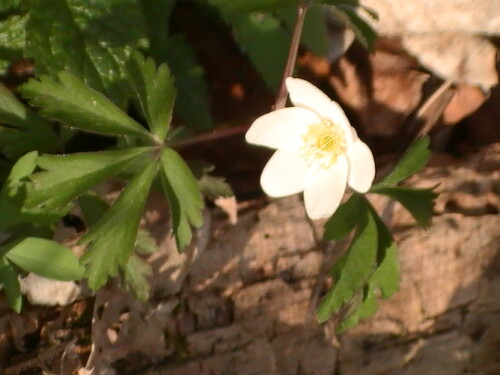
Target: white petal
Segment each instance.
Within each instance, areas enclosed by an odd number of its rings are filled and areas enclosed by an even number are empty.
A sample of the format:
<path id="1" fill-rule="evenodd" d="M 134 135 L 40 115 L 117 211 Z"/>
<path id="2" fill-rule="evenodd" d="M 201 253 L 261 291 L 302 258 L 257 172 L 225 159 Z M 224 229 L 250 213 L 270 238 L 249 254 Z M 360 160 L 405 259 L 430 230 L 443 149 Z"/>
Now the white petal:
<path id="1" fill-rule="evenodd" d="M 265 193 L 272 197 L 282 197 L 298 193 L 304 190 L 306 175 L 308 167 L 299 155 L 298 150 L 278 149 L 265 166 L 261 176 L 261 185 Z"/>
<path id="2" fill-rule="evenodd" d="M 368 191 L 371 187 L 375 176 L 375 164 L 372 152 L 366 144 L 359 139 L 356 139 L 348 148 L 346 154 L 349 164 L 349 168 L 348 185 L 357 192 L 364 193 Z"/>
<path id="3" fill-rule="evenodd" d="M 307 175 L 304 193 L 305 206 L 308 216 L 312 219 L 328 218 L 333 214 L 338 207 L 345 192 L 348 172 L 348 166 L 347 159 L 342 155 L 332 167 L 326 170 L 321 169 L 317 170 L 310 170 Z"/>
<path id="4" fill-rule="evenodd" d="M 308 125 L 318 121 L 318 115 L 311 111 L 303 108 L 293 107 L 288 107 L 268 113 L 256 119 L 247 132 L 245 137 L 247 142 L 275 149 L 283 147 L 298 147 L 301 142 L 301 135 L 306 132 Z"/>
<path id="5" fill-rule="evenodd" d="M 331 121 L 336 124 L 342 127 L 346 133 L 346 139 L 349 145 L 352 141 L 351 126 L 349 121 L 343 110 L 338 103 L 332 100 L 320 90 L 309 82 L 301 79 L 289 77 L 286 81 L 287 88 L 289 92 L 290 99 L 295 106 L 306 108 L 315 112 L 320 116 Z"/>
<path id="6" fill-rule="evenodd" d="M 286 86 L 289 93 L 291 102 L 296 106 L 306 108 L 317 112 L 316 108 L 320 108 L 327 105 L 331 102 L 331 99 L 319 89 L 309 82 L 301 79 L 289 77 L 286 80 Z"/>

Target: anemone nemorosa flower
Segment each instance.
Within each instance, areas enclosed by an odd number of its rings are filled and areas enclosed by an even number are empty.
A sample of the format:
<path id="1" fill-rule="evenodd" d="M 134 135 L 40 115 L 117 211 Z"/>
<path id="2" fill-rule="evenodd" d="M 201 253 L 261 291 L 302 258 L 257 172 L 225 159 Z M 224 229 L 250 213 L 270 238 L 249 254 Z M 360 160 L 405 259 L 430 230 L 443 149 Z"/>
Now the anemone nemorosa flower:
<path id="1" fill-rule="evenodd" d="M 303 191 L 306 210 L 311 219 L 327 218 L 333 214 L 339 205 L 348 184 L 356 192 L 365 193 L 371 188 L 375 173 L 375 166 L 372 153 L 368 146 L 360 140 L 340 106 L 312 84 L 302 79 L 288 78 L 286 84 L 292 102 L 294 106 L 276 110 L 259 117 L 252 125 L 246 134 L 246 139 L 249 143 L 277 149 L 265 167 L 261 176 L 261 185 L 265 193 L 272 197 L 282 197 L 295 194 Z"/>

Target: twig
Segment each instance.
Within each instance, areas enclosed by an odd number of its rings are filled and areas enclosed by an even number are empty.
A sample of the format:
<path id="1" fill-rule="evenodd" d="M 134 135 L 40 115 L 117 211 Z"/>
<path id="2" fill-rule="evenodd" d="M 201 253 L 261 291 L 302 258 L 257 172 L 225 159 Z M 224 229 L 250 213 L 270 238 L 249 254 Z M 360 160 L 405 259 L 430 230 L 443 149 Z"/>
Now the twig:
<path id="1" fill-rule="evenodd" d="M 287 92 L 285 84 L 286 78 L 290 77 L 293 73 L 296 61 L 299 46 L 306 14 L 309 7 L 309 1 L 303 1 L 298 5 L 296 22 L 294 28 L 287 61 L 283 74 L 273 110 L 280 109 L 285 107 L 287 98 Z"/>

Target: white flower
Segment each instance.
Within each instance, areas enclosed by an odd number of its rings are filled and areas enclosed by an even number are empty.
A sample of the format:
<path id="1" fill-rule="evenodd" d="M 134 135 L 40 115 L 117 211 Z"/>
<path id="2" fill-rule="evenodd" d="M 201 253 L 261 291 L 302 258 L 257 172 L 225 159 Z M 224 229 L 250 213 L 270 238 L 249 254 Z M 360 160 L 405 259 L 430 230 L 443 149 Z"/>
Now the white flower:
<path id="1" fill-rule="evenodd" d="M 372 153 L 368 146 L 358 138 L 341 107 L 309 82 L 294 78 L 287 78 L 286 83 L 294 107 L 279 109 L 259 117 L 252 125 L 246 134 L 247 142 L 277 150 L 266 165 L 261 176 L 261 185 L 265 193 L 272 197 L 283 197 L 304 191 L 304 198 L 307 214 L 312 219 L 326 218 L 332 215 L 339 205 L 347 185 L 357 192 L 364 193 L 371 188 L 375 173 L 375 165 Z"/>

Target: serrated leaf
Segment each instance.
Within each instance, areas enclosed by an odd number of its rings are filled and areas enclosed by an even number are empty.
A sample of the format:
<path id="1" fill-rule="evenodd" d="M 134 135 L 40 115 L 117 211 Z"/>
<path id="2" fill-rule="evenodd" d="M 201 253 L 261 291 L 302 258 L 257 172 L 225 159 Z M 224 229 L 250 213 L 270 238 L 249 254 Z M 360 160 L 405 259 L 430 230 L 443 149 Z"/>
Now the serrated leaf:
<path id="1" fill-rule="evenodd" d="M 371 316 L 375 314 L 377 310 L 378 305 L 377 300 L 375 293 L 375 289 L 372 284 L 369 283 L 361 292 L 359 292 L 355 299 L 357 300 L 351 305 L 346 314 L 346 315 L 339 324 L 336 330 L 336 334 L 340 334 L 353 327 L 358 324 L 360 320 Z"/>
<path id="2" fill-rule="evenodd" d="M 356 226 L 359 222 L 361 218 L 366 216 L 366 211 L 368 208 L 362 195 L 355 193 L 346 202 L 341 204 L 325 225 L 324 240 L 334 240 L 339 241 L 348 235 Z"/>
<path id="3" fill-rule="evenodd" d="M 203 196 L 209 199 L 214 200 L 221 197 L 229 197 L 234 196 L 231 186 L 227 183 L 223 177 L 220 177 L 208 175 L 204 175 L 198 182 L 199 187 L 201 192 Z"/>
<path id="4" fill-rule="evenodd" d="M 274 11 L 282 8 L 291 6 L 296 4 L 300 1 L 296 0 L 232 0 L 210 0 L 211 3 L 215 5 L 231 11 L 247 12 L 266 11 Z"/>
<path id="5" fill-rule="evenodd" d="M 69 71 L 81 78 L 92 88 L 104 92 L 119 106 L 125 106 L 126 92 L 122 86 L 125 64 L 132 50 L 147 46 L 147 29 L 141 4 L 136 0 L 104 0 L 91 2 L 79 0 L 52 0 L 49 7 L 45 0 L 28 0 L 27 5 L 31 11 L 27 25 L 27 45 L 25 56 L 35 58 L 37 74 L 46 74 L 54 78 L 61 71 Z"/>
<path id="6" fill-rule="evenodd" d="M 361 221 L 358 227 L 354 238 L 342 261 L 342 270 L 338 269 L 334 272 L 338 275 L 334 285 L 324 298 L 318 310 L 317 316 L 318 322 L 324 322 L 336 311 L 344 304 L 349 303 L 356 294 L 366 283 L 371 276 L 373 272 L 376 262 L 378 238 L 377 233 L 377 226 L 374 218 L 371 212 L 367 209 L 365 217 L 358 219 Z"/>
<path id="7" fill-rule="evenodd" d="M 151 267 L 136 255 L 132 255 L 126 264 L 123 268 L 124 281 L 127 288 L 140 302 L 145 302 L 149 299 L 150 295 L 150 286 L 149 282 L 147 278 L 152 272 Z"/>
<path id="8" fill-rule="evenodd" d="M 137 251 L 143 254 L 151 254 L 158 251 L 158 246 L 154 238 L 148 230 L 143 229 L 139 229 L 138 233 L 135 247 Z"/>
<path id="9" fill-rule="evenodd" d="M 329 48 L 329 40 L 325 14 L 322 8 L 315 6 L 311 6 L 307 11 L 303 27 L 301 39 L 301 44 L 305 46 L 314 53 L 319 56 L 326 56 Z M 297 8 L 294 7 L 282 9 L 277 11 L 277 15 L 285 24 L 291 33 L 294 27 L 297 15 Z"/>
<path id="10" fill-rule="evenodd" d="M 25 106 L 15 97 L 13 93 L 0 83 L 0 149 L 4 155 L 15 160 L 23 154 L 32 150 L 37 150 L 41 152 L 53 152 L 57 150 L 58 146 L 58 140 L 56 135 L 52 129 L 49 122 L 43 119 Z"/>
<path id="11" fill-rule="evenodd" d="M 404 206 L 412 215 L 420 226 L 427 227 L 431 224 L 433 214 L 434 200 L 437 196 L 433 189 L 415 189 L 406 187 L 390 186 L 382 186 L 374 189 L 371 192 L 388 196 L 396 200 Z"/>
<path id="12" fill-rule="evenodd" d="M 70 249 L 56 242 L 50 240 L 39 238 L 30 237 L 0 247 L 0 253 L 4 254 L 4 257 L 22 269 L 50 279 L 65 281 L 78 280 L 83 277 L 83 269 L 80 265 L 77 258 Z"/>
<path id="13" fill-rule="evenodd" d="M 246 53 L 269 87 L 274 90 L 278 88 L 281 80 L 281 76 L 286 62 L 290 40 L 290 36 L 285 32 L 279 19 L 273 15 L 260 13 L 250 14 L 223 12 L 222 14 L 225 21 L 232 27 L 235 39 L 243 52 Z"/>
<path id="14" fill-rule="evenodd" d="M 2 259 L 0 259 L 0 283 L 3 287 L 8 302 L 10 306 L 15 312 L 20 313 L 22 306 L 22 299 L 20 287 L 17 274 L 11 266 L 6 262 Z"/>
<path id="15" fill-rule="evenodd" d="M 89 192 L 82 195 L 78 198 L 78 202 L 81 211 L 83 215 L 83 219 L 85 223 L 88 227 L 93 227 L 98 221 L 110 206 L 109 204 L 100 197 L 93 193 Z"/>
<path id="16" fill-rule="evenodd" d="M 169 66 L 176 81 L 177 95 L 177 99 L 174 108 L 174 114 L 192 128 L 200 130 L 205 130 L 213 128 L 213 122 L 210 109 L 208 87 L 205 80 L 203 67 L 197 63 L 196 56 L 192 47 L 186 43 L 183 37 L 179 35 L 173 35 L 168 38 L 166 46 L 164 46 L 165 52 L 164 60 Z"/>
<path id="17" fill-rule="evenodd" d="M 380 186 L 394 185 L 413 175 L 422 169 L 427 163 L 430 157 L 429 143 L 430 143 L 429 137 L 423 137 L 415 141 L 407 150 L 391 173 L 381 182 L 373 187 L 376 188 Z"/>
<path id="18" fill-rule="evenodd" d="M 64 211 L 45 211 L 37 209 L 29 209 L 23 205 L 26 197 L 26 183 L 24 180 L 32 173 L 36 166 L 36 160 L 38 156 L 38 152 L 34 151 L 20 158 L 12 168 L 8 177 L 0 193 L 0 232 L 10 227 L 23 223 L 49 224 L 54 222 L 64 215 Z"/>
<path id="19" fill-rule="evenodd" d="M 20 90 L 23 96 L 28 99 L 31 105 L 40 106 L 40 113 L 49 118 L 60 121 L 65 125 L 86 131 L 110 135 L 128 135 L 140 137 L 151 141 L 151 134 L 103 95 L 87 86 L 76 76 L 68 72 L 62 72 L 58 75 L 59 83 L 46 76 L 41 77 L 40 80 L 32 79 L 22 86 Z"/>
<path id="20" fill-rule="evenodd" d="M 376 39 L 377 39 L 377 32 L 367 19 L 364 18 L 361 14 L 361 7 L 351 5 L 344 2 L 331 7 L 333 13 L 353 31 L 359 41 L 370 51 L 374 51 Z M 367 12 L 368 17 L 372 15 Z"/>
<path id="21" fill-rule="evenodd" d="M 0 2 L 0 13 L 7 13 L 12 12 L 18 10 L 19 7 L 20 9 L 21 4 L 21 0 L 3 0 L 1 4 Z"/>
<path id="22" fill-rule="evenodd" d="M 100 197 L 93 193 L 86 193 L 78 198 L 78 203 L 82 212 L 84 221 L 88 227 L 93 227 L 109 208 L 111 206 Z M 148 231 L 140 228 L 137 234 L 136 244 L 135 246 L 136 250 L 144 254 L 150 254 L 157 251 L 158 247 L 156 241 Z"/>
<path id="23" fill-rule="evenodd" d="M 170 51 L 166 48 L 167 42 L 169 20 L 173 9 L 178 0 L 140 0 L 143 8 L 150 41 L 148 55 L 152 56 L 158 63 L 166 62 L 165 57 Z"/>
<path id="24" fill-rule="evenodd" d="M 169 203 L 173 225 L 173 232 L 179 252 L 181 251 L 190 243 L 192 236 L 191 226 L 198 227 L 202 225 L 202 216 L 203 200 L 195 178 L 189 168 L 181 157 L 173 150 L 168 148 L 163 150 L 161 157 L 161 173 L 164 190 L 167 199 Z"/>
<path id="25" fill-rule="evenodd" d="M 376 221 L 378 233 L 378 249 L 377 253 L 378 265 L 376 271 L 370 280 L 371 286 L 379 289 L 383 298 L 389 298 L 399 289 L 400 277 L 400 271 L 396 244 L 388 228 L 382 220 L 372 208 L 373 215 Z"/>
<path id="26" fill-rule="evenodd" d="M 136 158 L 143 156 L 151 150 L 147 147 L 136 148 L 88 153 L 80 153 L 65 155 L 42 155 L 37 160 L 38 166 L 46 171 L 33 174 L 31 178 L 34 184 L 33 189 L 29 191 L 26 203 L 29 208 L 39 204 L 49 208 L 64 207 L 77 197 L 106 178 L 117 173 Z"/>
<path id="27" fill-rule="evenodd" d="M 20 15 L 14 14 L 0 21 L 0 73 L 4 73 L 10 62 L 22 58 L 25 45 L 25 30 L 28 15 Z M 0 13 L 2 10 L 2 5 L 0 5 Z"/>
<path id="28" fill-rule="evenodd" d="M 172 116 L 172 111 L 175 99 L 175 91 L 172 77 L 169 69 L 164 63 L 157 68 L 152 58 L 145 59 L 140 53 L 136 52 L 132 56 L 127 66 L 128 76 L 134 94 L 135 100 L 143 116 L 146 120 L 152 132 L 160 141 L 164 141 L 168 131 Z"/>
<path id="29" fill-rule="evenodd" d="M 79 239 L 78 244 L 91 244 L 81 259 L 82 264 L 88 265 L 85 275 L 88 279 L 89 285 L 94 291 L 106 283 L 108 277 L 116 275 L 119 267 L 123 267 L 128 261 L 135 245 L 140 220 L 145 202 L 153 180 L 157 173 L 157 162 L 152 162 L 145 170 L 133 178 L 116 201 L 87 233 Z"/>

